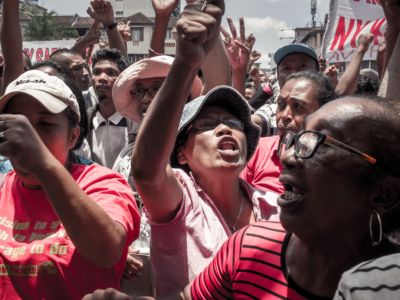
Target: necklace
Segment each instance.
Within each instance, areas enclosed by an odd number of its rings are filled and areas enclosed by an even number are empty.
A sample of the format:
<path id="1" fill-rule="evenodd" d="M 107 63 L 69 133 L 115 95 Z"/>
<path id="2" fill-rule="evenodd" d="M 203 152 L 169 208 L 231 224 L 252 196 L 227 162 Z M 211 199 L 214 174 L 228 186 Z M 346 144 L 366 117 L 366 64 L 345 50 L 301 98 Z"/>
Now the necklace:
<path id="1" fill-rule="evenodd" d="M 232 232 L 236 232 L 237 230 L 236 226 L 237 226 L 242 212 L 243 206 L 244 198 L 242 197 L 241 203 L 238 215 L 237 216 L 235 224 L 232 226 L 230 226 L 230 228 Z"/>

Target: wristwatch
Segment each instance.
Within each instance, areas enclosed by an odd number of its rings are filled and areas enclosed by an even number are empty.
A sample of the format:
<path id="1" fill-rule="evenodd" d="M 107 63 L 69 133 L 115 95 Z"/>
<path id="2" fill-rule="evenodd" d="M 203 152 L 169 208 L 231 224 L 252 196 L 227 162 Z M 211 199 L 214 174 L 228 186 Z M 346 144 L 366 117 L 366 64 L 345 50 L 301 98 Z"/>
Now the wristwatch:
<path id="1" fill-rule="evenodd" d="M 103 27 L 104 26 L 106 31 L 108 31 L 112 30 L 117 27 L 118 23 L 115 21 L 109 25 L 104 25 L 103 23 Z"/>

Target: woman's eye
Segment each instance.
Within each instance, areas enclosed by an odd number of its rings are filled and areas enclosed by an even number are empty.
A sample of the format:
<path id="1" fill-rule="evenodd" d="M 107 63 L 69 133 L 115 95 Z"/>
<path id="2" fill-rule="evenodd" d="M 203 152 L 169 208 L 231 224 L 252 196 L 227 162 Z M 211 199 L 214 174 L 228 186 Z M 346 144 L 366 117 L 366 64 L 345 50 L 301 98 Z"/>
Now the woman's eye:
<path id="1" fill-rule="evenodd" d="M 45 127 L 49 127 L 56 126 L 56 124 L 51 122 L 43 121 L 42 121 L 38 123 L 40 124 L 38 125 Z"/>
<path id="2" fill-rule="evenodd" d="M 303 106 L 299 105 L 300 104 L 295 103 L 294 107 L 296 111 L 302 111 L 304 109 Z"/>

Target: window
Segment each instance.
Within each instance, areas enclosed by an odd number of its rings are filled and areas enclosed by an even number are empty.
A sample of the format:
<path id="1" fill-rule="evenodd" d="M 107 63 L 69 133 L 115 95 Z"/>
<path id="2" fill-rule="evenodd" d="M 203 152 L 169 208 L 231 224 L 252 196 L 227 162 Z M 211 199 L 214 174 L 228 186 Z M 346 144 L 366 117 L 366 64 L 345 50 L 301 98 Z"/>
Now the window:
<path id="1" fill-rule="evenodd" d="M 143 41 L 144 39 L 144 28 L 142 27 L 141 27 L 136 26 L 132 27 L 132 41 L 134 42 Z"/>
<path id="2" fill-rule="evenodd" d="M 124 9 L 124 0 L 116 0 L 115 3 L 114 8 L 116 16 L 121 16 L 125 13 L 123 13 Z"/>
<path id="3" fill-rule="evenodd" d="M 168 29 L 166 33 L 166 39 L 173 39 L 173 33 L 172 29 Z"/>

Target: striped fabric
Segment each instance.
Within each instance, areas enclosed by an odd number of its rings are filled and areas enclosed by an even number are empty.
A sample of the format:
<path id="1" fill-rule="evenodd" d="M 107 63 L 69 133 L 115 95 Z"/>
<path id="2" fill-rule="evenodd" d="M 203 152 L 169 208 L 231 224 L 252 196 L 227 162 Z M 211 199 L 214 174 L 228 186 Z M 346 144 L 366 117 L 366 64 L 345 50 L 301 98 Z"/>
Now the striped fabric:
<path id="1" fill-rule="evenodd" d="M 385 300 L 396 300 L 400 299 L 400 254 L 393 254 L 365 262 L 358 265 L 343 274 L 337 291 L 334 300 L 370 300 L 374 299 Z"/>
<path id="2" fill-rule="evenodd" d="M 223 245 L 212 262 L 192 283 L 191 292 L 193 299 L 288 299 L 296 300 L 301 299 L 309 299 L 314 297 L 304 294 L 304 292 L 288 283 L 285 273 L 284 259 L 282 259 L 286 250 L 286 244 L 290 236 L 286 234 L 280 223 L 267 221 L 253 224 L 241 230 L 234 235 L 227 241 Z"/>

